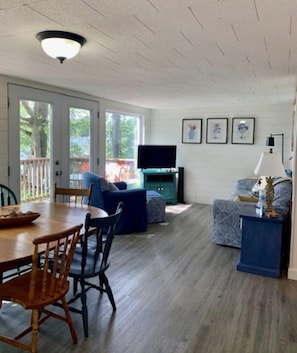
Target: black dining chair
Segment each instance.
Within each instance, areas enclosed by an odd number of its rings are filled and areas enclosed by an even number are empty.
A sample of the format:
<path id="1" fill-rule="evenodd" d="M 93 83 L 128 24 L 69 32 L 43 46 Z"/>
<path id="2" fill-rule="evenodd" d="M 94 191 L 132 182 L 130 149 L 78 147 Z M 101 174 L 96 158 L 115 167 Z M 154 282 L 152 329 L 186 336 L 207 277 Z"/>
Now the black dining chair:
<path id="1" fill-rule="evenodd" d="M 5 206 L 14 205 L 18 203 L 17 198 L 14 192 L 8 187 L 6 185 L 0 184 L 0 207 Z"/>
<path id="2" fill-rule="evenodd" d="M 70 311 L 77 312 L 82 315 L 85 338 L 88 337 L 88 315 L 87 298 L 86 293 L 89 289 L 93 288 L 97 290 L 101 293 L 106 292 L 114 312 L 116 307 L 111 287 L 110 287 L 106 272 L 109 267 L 109 256 L 115 233 L 116 228 L 121 216 L 124 204 L 120 202 L 115 213 L 111 215 L 101 218 L 91 218 L 89 212 L 86 216 L 85 223 L 85 232 L 82 236 L 82 245 L 77 246 L 72 262 L 69 273 L 69 277 L 73 278 L 73 281 L 80 284 L 80 292 L 77 294 L 77 286 L 75 286 L 75 292 L 73 296 L 68 302 Z M 81 300 L 81 310 L 70 306 L 70 304 L 80 298 Z M 98 285 L 87 280 L 98 276 Z"/>

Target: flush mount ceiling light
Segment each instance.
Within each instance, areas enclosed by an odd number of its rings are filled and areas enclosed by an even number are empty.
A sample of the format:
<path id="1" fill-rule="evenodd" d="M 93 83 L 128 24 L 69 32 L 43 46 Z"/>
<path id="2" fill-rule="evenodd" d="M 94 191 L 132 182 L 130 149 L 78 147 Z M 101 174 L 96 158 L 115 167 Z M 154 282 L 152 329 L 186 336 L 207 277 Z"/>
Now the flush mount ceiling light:
<path id="1" fill-rule="evenodd" d="M 36 37 L 41 43 L 42 48 L 47 55 L 51 57 L 59 60 L 62 65 L 65 59 L 70 59 L 77 55 L 79 51 L 86 41 L 86 39 L 79 35 L 73 33 L 61 31 L 43 31 L 38 33 L 37 33 Z"/>

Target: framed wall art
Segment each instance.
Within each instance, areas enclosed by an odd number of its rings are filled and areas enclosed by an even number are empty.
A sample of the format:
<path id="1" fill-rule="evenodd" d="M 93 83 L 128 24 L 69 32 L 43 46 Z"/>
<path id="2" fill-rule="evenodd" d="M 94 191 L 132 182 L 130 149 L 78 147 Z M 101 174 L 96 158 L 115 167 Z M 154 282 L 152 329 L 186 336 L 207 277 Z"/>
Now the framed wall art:
<path id="1" fill-rule="evenodd" d="M 183 119 L 182 122 L 182 143 L 196 144 L 200 144 L 202 141 L 202 119 Z"/>
<path id="2" fill-rule="evenodd" d="M 233 118 L 232 121 L 232 144 L 254 144 L 255 117 L 254 119 L 250 117 L 246 118 L 242 117 L 243 118 Z"/>
<path id="3" fill-rule="evenodd" d="M 225 144 L 227 143 L 228 133 L 228 118 L 208 118 L 207 121 L 206 138 L 206 142 L 210 144 Z"/>

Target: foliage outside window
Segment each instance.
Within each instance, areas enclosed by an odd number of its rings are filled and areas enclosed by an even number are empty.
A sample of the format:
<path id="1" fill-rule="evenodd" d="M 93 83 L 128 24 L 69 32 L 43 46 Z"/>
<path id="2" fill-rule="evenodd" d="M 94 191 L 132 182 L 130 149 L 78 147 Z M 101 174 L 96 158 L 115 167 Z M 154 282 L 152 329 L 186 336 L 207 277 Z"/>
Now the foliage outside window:
<path id="1" fill-rule="evenodd" d="M 89 110 L 70 107 L 69 110 L 69 150 L 70 168 L 69 173 L 70 175 L 82 173 L 85 171 L 89 170 L 90 148 L 90 119 L 91 119 Z M 71 186 L 75 186 L 75 184 Z"/>
<path id="2" fill-rule="evenodd" d="M 49 132 L 49 128 L 51 112 L 51 105 L 47 103 L 25 100 L 20 100 L 19 110 L 20 120 L 20 159 L 39 158 L 43 158 L 47 157 L 50 153 Z"/>

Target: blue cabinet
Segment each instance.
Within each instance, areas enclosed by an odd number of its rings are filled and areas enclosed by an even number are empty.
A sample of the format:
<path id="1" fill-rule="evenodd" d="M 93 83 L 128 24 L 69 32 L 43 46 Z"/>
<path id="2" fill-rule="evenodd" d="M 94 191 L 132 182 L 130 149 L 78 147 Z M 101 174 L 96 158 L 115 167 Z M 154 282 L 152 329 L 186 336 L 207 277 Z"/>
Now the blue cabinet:
<path id="1" fill-rule="evenodd" d="M 256 216 L 255 209 L 250 209 L 241 214 L 242 232 L 242 239 L 240 257 L 237 266 L 237 270 L 250 273 L 277 278 L 279 278 L 281 273 L 282 247 L 283 221 L 282 214 L 275 218 L 267 218 L 266 216 L 260 217 Z"/>

